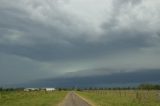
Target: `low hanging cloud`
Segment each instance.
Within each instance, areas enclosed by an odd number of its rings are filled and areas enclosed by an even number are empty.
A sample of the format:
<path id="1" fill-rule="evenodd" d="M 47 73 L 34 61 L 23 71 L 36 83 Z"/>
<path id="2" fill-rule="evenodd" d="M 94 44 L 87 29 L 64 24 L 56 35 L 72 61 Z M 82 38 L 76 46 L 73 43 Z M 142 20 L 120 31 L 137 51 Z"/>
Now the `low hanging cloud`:
<path id="1" fill-rule="evenodd" d="M 122 68 L 120 69 L 131 68 L 158 68 L 160 61 L 158 62 L 160 50 L 159 48 L 160 44 L 160 15 L 159 10 L 160 1 L 158 0 L 151 1 L 151 0 L 76 0 L 22 0 L 24 1 L 18 0 L 0 0 L 0 52 L 2 58 L 2 55 L 9 55 L 1 59 L 1 63 L 5 60 L 11 61 L 8 56 L 21 58 L 20 59 L 25 62 L 19 63 L 25 65 L 30 71 L 38 74 L 38 78 L 31 77 L 35 79 L 43 77 L 49 77 L 50 75 L 57 76 L 58 74 L 72 71 L 76 71 L 88 69 L 107 68 Z M 16 75 L 20 75 L 25 76 L 26 70 L 18 69 L 16 64 L 13 70 L 18 70 L 13 72 L 11 68 L 7 73 L 15 73 L 15 81 L 24 78 L 17 78 Z M 9 64 L 4 63 L 3 68 L 0 69 L 0 75 L 6 75 L 0 79 L 3 79 L 8 75 L 4 73 L 8 65 L 13 63 L 7 63 Z M 33 68 L 32 65 L 26 65 L 31 62 L 37 68 Z M 39 75 L 38 73 L 45 73 L 44 76 Z M 45 65 L 48 69 L 42 69 Z M 29 59 L 31 61 L 26 61 L 25 58 Z M 122 60 L 120 63 L 118 59 Z M 135 56 L 132 58 L 129 56 Z"/>

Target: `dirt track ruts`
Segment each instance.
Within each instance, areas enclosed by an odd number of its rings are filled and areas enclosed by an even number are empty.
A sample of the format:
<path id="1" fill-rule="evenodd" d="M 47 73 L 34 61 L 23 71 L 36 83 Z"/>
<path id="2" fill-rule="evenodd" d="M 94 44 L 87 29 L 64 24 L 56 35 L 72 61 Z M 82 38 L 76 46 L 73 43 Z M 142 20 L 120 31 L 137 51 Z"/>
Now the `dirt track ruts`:
<path id="1" fill-rule="evenodd" d="M 63 102 L 60 106 L 92 106 L 84 100 L 73 92 L 69 92 L 67 96 Z"/>

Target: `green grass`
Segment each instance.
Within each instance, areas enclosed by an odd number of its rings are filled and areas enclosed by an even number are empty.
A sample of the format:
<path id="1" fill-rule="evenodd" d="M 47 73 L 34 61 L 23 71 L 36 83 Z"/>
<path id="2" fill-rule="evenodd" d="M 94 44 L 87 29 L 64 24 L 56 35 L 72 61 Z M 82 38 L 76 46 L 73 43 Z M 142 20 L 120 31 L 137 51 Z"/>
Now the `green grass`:
<path id="1" fill-rule="evenodd" d="M 0 92 L 0 106 L 57 106 L 64 98 L 67 93 L 67 92 L 62 91 L 46 92 L 42 91 L 30 92 L 24 92 L 22 91 L 18 92 L 15 91 L 11 92 Z"/>
<path id="2" fill-rule="evenodd" d="M 160 95 L 158 95 L 158 91 L 129 91 L 125 90 L 117 91 L 119 90 L 115 91 L 109 91 L 105 90 L 103 91 L 90 91 L 76 92 L 80 95 L 84 97 L 92 102 L 97 106 L 160 106 Z"/>

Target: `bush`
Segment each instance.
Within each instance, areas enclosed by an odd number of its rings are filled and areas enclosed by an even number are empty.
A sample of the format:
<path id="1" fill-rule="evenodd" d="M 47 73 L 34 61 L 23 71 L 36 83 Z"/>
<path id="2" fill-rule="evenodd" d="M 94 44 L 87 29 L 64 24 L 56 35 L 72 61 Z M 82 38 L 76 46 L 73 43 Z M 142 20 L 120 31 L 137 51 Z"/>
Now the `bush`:
<path id="1" fill-rule="evenodd" d="M 160 85 L 147 84 L 142 84 L 138 86 L 138 89 L 147 90 L 160 90 Z"/>

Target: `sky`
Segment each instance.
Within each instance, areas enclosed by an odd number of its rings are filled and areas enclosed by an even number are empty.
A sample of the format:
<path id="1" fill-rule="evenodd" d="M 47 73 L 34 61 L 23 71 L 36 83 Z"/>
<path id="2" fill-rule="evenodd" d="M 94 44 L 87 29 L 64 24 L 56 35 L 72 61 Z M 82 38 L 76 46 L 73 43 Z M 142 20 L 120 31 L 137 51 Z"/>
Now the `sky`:
<path id="1" fill-rule="evenodd" d="M 0 86 L 8 84 L 12 84 L 21 83 L 34 80 L 52 78 L 67 75 L 67 73 L 76 73 L 83 76 L 88 75 L 110 74 L 122 72 L 132 72 L 144 70 L 155 70 L 160 71 L 160 7 L 160 0 L 0 0 Z"/>

